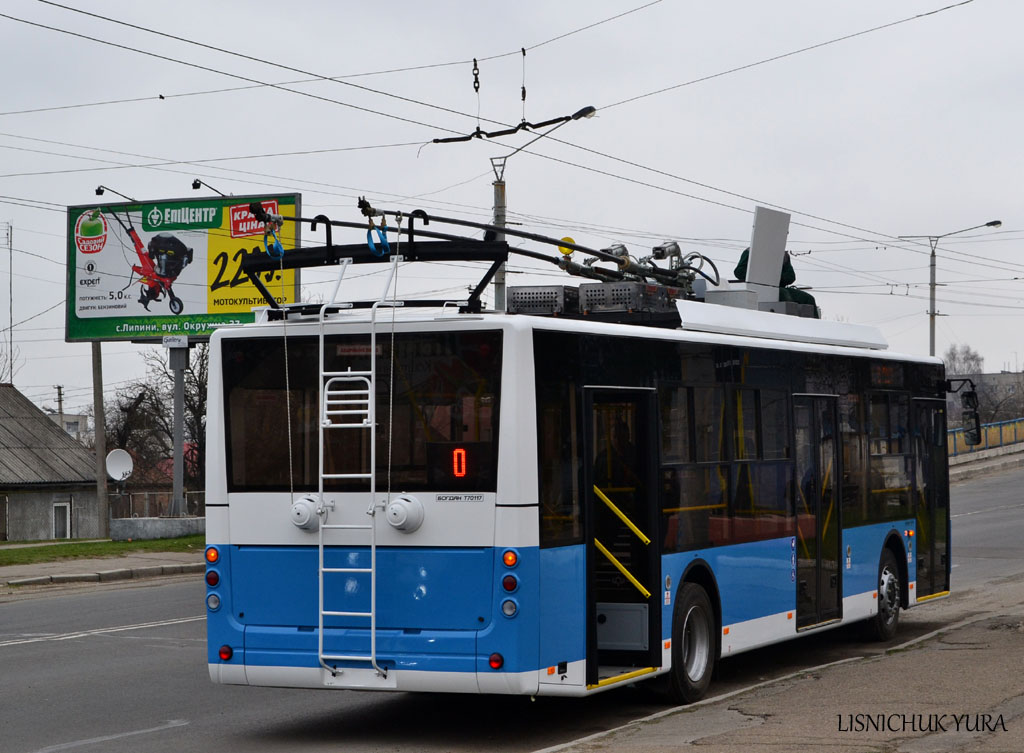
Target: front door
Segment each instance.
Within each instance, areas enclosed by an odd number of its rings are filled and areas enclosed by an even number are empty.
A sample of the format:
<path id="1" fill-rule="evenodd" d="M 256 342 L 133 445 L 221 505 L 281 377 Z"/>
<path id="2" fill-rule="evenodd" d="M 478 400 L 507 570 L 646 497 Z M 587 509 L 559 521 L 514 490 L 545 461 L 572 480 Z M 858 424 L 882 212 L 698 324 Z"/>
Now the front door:
<path id="1" fill-rule="evenodd" d="M 835 480 L 841 478 L 837 442 L 836 400 L 833 396 L 797 395 L 794 399 L 795 450 L 797 494 L 796 579 L 797 628 L 805 628 L 841 618 L 841 572 L 839 568 L 841 541 L 839 486 Z"/>
<path id="2" fill-rule="evenodd" d="M 584 390 L 585 442 L 584 492 L 587 541 L 588 608 L 588 640 L 587 685 L 595 685 L 635 669 L 661 666 L 660 606 L 657 498 L 656 494 L 657 444 L 654 390 L 603 387 Z"/>
<path id="3" fill-rule="evenodd" d="M 949 589 L 948 531 L 949 508 L 945 400 L 915 399 L 913 403 L 914 408 L 915 512 L 917 524 L 916 531 L 917 599 L 944 592 Z"/>

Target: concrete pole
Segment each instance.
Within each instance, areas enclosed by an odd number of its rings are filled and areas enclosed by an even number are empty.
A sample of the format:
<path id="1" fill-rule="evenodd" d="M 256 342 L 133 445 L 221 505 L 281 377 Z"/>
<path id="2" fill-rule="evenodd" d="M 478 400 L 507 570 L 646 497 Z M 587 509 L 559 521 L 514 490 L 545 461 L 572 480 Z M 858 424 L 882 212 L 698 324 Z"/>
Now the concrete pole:
<path id="1" fill-rule="evenodd" d="M 94 446 L 96 465 L 96 480 L 99 521 L 99 536 L 105 538 L 109 536 L 109 527 L 110 513 L 107 489 L 105 461 L 106 457 L 105 421 L 103 401 L 103 388 L 101 342 L 96 340 L 92 344 L 92 368 L 94 412 Z"/>
<path id="2" fill-rule="evenodd" d="M 184 440 L 183 436 L 184 414 L 184 371 L 188 368 L 189 358 L 189 349 L 187 345 L 183 347 L 169 347 L 169 365 L 174 375 L 173 419 L 173 481 L 171 505 L 168 514 L 172 516 L 181 516 L 186 514 L 187 510 L 184 499 L 183 480 L 184 471 L 183 448 Z"/>
<path id="3" fill-rule="evenodd" d="M 929 310 L 929 356 L 935 356 L 935 329 L 936 307 L 936 250 L 939 237 L 929 238 L 931 248 L 930 257 L 930 292 L 929 299 L 930 303 Z"/>
<path id="4" fill-rule="evenodd" d="M 494 210 L 493 225 L 504 228 L 506 224 L 506 183 L 500 177 L 493 182 Z M 500 311 L 506 311 L 506 264 L 503 263 L 494 275 L 494 290 L 495 294 L 494 309 Z M 505 241 L 505 233 L 498 232 L 495 237 L 495 241 Z"/>

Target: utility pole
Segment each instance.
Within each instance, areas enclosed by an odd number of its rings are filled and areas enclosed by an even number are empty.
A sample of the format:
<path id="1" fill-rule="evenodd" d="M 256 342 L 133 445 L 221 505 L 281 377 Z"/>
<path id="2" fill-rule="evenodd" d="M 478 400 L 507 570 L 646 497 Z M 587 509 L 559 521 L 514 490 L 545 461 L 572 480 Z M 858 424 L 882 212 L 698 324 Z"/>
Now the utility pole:
<path id="1" fill-rule="evenodd" d="M 57 390 L 57 398 L 59 422 L 61 429 L 64 430 L 64 422 L 63 399 L 63 385 L 55 385 L 55 389 Z"/>
<path id="2" fill-rule="evenodd" d="M 936 310 L 936 251 L 939 240 L 950 236 L 984 227 L 999 228 L 1002 223 L 998 220 L 994 220 L 987 223 L 939 235 L 899 236 L 902 240 L 915 240 L 924 239 L 928 240 L 930 247 L 930 253 L 929 312 L 929 356 L 935 356 L 935 318 L 939 315 Z"/>
<path id="3" fill-rule="evenodd" d="M 8 354 L 8 383 L 13 384 L 14 351 L 13 344 L 13 225 L 6 223 L 4 227 L 5 229 L 5 238 L 7 245 L 9 256 L 9 323 L 7 336 Z M 0 372 L 0 381 L 2 381 L 4 375 Z"/>
<path id="4" fill-rule="evenodd" d="M 493 184 L 493 209 L 494 215 L 492 224 L 503 229 L 506 225 L 506 185 L 503 179 L 506 157 L 493 157 L 490 161 L 496 178 Z M 494 306 L 495 311 L 506 311 L 506 266 L 504 262 L 494 275 L 494 291 L 495 295 Z M 500 242 L 505 240 L 505 233 L 499 232 L 495 235 L 495 240 Z"/>
<path id="5" fill-rule="evenodd" d="M 105 466 L 106 452 L 105 421 L 103 401 L 103 387 L 101 341 L 91 342 L 92 352 L 93 400 L 94 416 L 94 446 L 96 465 L 97 502 L 99 510 L 100 536 L 104 538 L 109 537 L 109 522 L 110 514 L 106 480 L 107 476 Z"/>

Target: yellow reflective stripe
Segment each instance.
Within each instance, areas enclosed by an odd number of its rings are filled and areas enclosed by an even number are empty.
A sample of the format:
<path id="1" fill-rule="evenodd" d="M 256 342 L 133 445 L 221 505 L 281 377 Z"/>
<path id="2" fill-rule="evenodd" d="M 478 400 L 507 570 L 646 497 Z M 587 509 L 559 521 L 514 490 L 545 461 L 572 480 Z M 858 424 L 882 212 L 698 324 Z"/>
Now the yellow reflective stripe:
<path id="1" fill-rule="evenodd" d="M 593 488 L 595 493 L 614 514 L 646 545 L 650 544 L 650 539 L 634 524 L 629 519 L 596 485 Z"/>
<path id="2" fill-rule="evenodd" d="M 607 678 L 591 685 L 587 685 L 587 689 L 594 689 L 629 680 L 641 676 L 655 672 L 657 668 L 651 667 L 637 670 L 613 677 Z"/>
<path id="3" fill-rule="evenodd" d="M 618 561 L 599 540 L 595 538 L 594 543 L 597 548 L 646 598 L 651 598 L 651 593 Z"/>
<path id="4" fill-rule="evenodd" d="M 948 597 L 951 593 L 947 590 L 945 591 L 937 592 L 937 593 L 917 598 L 917 603 L 919 603 L 933 599 L 944 597 Z"/>

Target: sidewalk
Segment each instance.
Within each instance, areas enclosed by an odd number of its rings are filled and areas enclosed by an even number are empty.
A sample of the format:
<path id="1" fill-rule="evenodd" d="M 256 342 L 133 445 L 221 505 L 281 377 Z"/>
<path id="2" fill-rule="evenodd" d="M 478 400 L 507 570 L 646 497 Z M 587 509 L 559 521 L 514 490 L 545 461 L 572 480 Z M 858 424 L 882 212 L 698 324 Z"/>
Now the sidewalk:
<path id="1" fill-rule="evenodd" d="M 615 729 L 536 753 L 644 753 L 652 751 L 708 750 L 717 753 L 838 753 L 1023 753 L 1024 745 L 1024 583 L 1020 580 L 1001 588 L 998 596 L 951 598 L 929 609 L 912 610 L 903 617 L 950 622 L 944 627 L 887 650 L 808 669 L 690 706 L 666 710 Z"/>
<path id="2" fill-rule="evenodd" d="M 141 552 L 118 557 L 94 559 L 70 559 L 48 562 L 0 567 L 0 593 L 12 593 L 13 587 L 42 586 L 57 584 L 119 581 L 168 575 L 199 574 L 206 571 L 202 548 L 194 552 Z"/>

